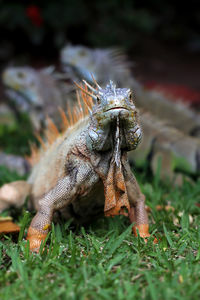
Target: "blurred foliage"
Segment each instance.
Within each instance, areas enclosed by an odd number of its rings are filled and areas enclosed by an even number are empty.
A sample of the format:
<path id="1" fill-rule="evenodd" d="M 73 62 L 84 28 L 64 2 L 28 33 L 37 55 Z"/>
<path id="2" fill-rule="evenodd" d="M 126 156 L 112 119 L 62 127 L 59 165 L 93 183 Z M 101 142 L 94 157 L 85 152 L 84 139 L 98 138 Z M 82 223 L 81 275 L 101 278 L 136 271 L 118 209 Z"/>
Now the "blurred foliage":
<path id="1" fill-rule="evenodd" d="M 0 142 L 1 148 L 5 151 L 3 152 L 10 153 L 20 155 L 29 155 L 30 153 L 30 147 L 29 143 L 36 140 L 35 139 L 33 132 L 32 126 L 28 116 L 25 114 L 20 114 L 18 120 L 9 125 L 5 124 L 0 124 Z"/>
<path id="2" fill-rule="evenodd" d="M 12 171 L 7 168 L 4 166 L 0 165 L 0 185 L 1 187 L 4 183 L 8 183 L 18 180 L 25 180 L 26 178 L 26 176 L 19 175 L 16 171 Z"/>
<path id="3" fill-rule="evenodd" d="M 139 0 L 110 0 L 108 1 L 96 0 L 92 2 L 88 0 L 62 0 L 58 1 L 50 0 L 39 0 L 31 1 L 23 0 L 19 1 L 9 0 L 10 1 L 0 0 L 0 28 L 1 38 L 18 42 L 18 47 L 21 43 L 25 46 L 29 44 L 40 46 L 44 44 L 53 47 L 60 47 L 67 41 L 71 41 L 74 43 L 81 43 L 88 44 L 92 46 L 102 46 L 119 45 L 129 49 L 140 42 L 146 37 L 152 37 L 159 40 L 175 42 L 191 43 L 200 42 L 200 36 L 199 32 L 200 22 L 200 12 L 197 7 L 199 1 L 195 0 L 191 0 L 189 3 L 169 0 L 151 0 L 147 1 Z"/>

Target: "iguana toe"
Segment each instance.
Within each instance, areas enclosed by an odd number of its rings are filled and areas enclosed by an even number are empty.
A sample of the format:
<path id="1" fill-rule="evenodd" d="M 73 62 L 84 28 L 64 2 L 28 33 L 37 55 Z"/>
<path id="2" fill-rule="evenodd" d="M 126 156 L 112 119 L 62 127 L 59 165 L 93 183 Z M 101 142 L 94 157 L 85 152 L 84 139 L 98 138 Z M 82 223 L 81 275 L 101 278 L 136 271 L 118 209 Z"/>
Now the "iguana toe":
<path id="1" fill-rule="evenodd" d="M 149 229 L 149 225 L 147 224 L 139 224 L 141 225 L 133 226 L 133 232 L 136 237 L 137 235 L 137 230 L 138 230 L 140 237 L 144 238 L 144 241 L 147 242 L 147 239 L 146 238 L 150 237 Z M 156 239 L 155 237 L 153 243 L 156 244 L 158 243 L 157 237 Z"/>
<path id="2" fill-rule="evenodd" d="M 136 237 L 137 235 L 137 230 L 138 230 L 140 237 L 145 238 L 150 236 L 149 229 L 149 225 L 147 224 L 141 224 L 139 225 L 133 226 L 133 232 Z"/>

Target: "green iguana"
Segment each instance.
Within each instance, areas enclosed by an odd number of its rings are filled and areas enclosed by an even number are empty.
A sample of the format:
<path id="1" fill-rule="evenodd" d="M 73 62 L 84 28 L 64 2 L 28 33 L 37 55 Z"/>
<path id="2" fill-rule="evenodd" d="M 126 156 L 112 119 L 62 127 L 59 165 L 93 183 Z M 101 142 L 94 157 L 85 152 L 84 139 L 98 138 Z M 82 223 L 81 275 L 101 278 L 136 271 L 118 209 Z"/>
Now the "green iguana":
<path id="1" fill-rule="evenodd" d="M 76 80 L 78 79 L 87 78 L 88 82 L 92 81 L 91 73 L 100 84 L 105 84 L 107 78 L 111 78 L 120 86 L 128 86 L 134 91 L 137 96 L 135 101 L 137 106 L 138 107 L 150 112 L 158 118 L 170 122 L 176 128 L 190 135 L 200 136 L 200 114 L 195 112 L 186 105 L 180 101 L 175 103 L 160 92 L 145 90 L 138 81 L 136 81 L 132 75 L 130 68 L 131 65 L 123 52 L 116 49 L 91 49 L 87 47 L 79 45 L 76 46 L 68 45 L 61 50 L 60 59 L 63 69 L 69 76 Z"/>
<path id="2" fill-rule="evenodd" d="M 160 175 L 163 180 L 169 179 L 177 184 L 182 184 L 183 177 L 179 172 L 183 172 L 187 174 L 200 174 L 200 139 L 185 134 L 179 130 L 156 118 L 151 114 L 147 112 L 140 112 L 141 116 L 140 120 L 144 138 L 137 150 L 129 153 L 129 159 L 135 163 L 135 165 L 140 167 L 144 165 L 148 160 L 152 171 L 155 175 L 158 169 L 159 157 L 161 160 L 160 171 Z"/>
<path id="3" fill-rule="evenodd" d="M 144 138 L 138 150 L 134 151 L 132 155 L 131 151 L 129 156 L 136 166 L 141 166 L 148 160 L 154 175 L 157 167 L 156 161 L 158 156 L 161 156 L 163 168 L 161 168 L 161 178 L 165 180 L 168 176 L 171 180 L 174 176 L 174 171 L 184 171 L 189 174 L 195 174 L 199 172 L 199 139 L 189 136 L 174 128 L 169 124 L 172 122 L 162 122 L 152 114 L 141 111 L 141 123 L 142 125 Z M 69 88 L 69 83 L 65 95 L 63 91 L 59 93 L 59 88 L 63 83 L 51 74 L 44 74 L 44 72 L 37 71 L 31 68 L 23 67 L 20 68 L 21 72 L 23 71 L 24 80 L 18 80 L 18 74 L 19 68 L 11 67 L 5 70 L 3 77 L 4 84 L 10 89 L 17 98 L 19 94 L 23 97 L 23 101 L 28 101 L 28 103 L 37 103 L 33 96 L 35 95 L 36 99 L 40 99 L 41 103 L 41 108 L 39 116 L 40 120 L 44 123 L 45 115 L 49 113 L 48 107 L 51 106 L 51 115 L 52 119 L 57 121 L 56 124 L 60 127 L 57 107 L 61 103 L 62 108 L 65 110 L 67 103 L 71 105 L 75 102 L 75 98 L 71 91 L 75 88 Z M 160 102 L 158 100 L 156 106 L 153 101 L 154 97 L 150 98 L 150 94 L 147 93 L 146 99 L 152 99 L 150 102 L 152 107 L 156 108 Z M 59 100 L 57 104 L 55 97 L 48 97 L 48 95 L 59 95 Z M 34 94 L 32 91 L 29 76 L 34 83 Z M 183 124 L 189 124 L 188 127 L 193 123 L 185 122 L 182 119 Z M 172 103 L 168 101 L 168 108 L 172 107 Z M 139 95 L 142 103 L 145 102 L 141 97 L 140 90 Z M 45 125 L 49 127 L 49 118 Z M 32 95 L 29 100 L 28 95 Z M 47 80 L 44 82 L 43 77 Z M 47 88 L 48 92 L 44 92 Z M 181 117 L 184 118 L 184 113 Z M 184 146 L 182 141 L 185 141 Z M 31 112 L 31 106 L 29 110 Z M 172 114 L 174 113 L 172 109 Z"/>
<path id="4" fill-rule="evenodd" d="M 141 192 L 137 182 L 130 168 L 127 157 L 127 152 L 136 148 L 141 139 L 141 131 L 138 122 L 138 114 L 133 101 L 130 89 L 117 88 L 111 80 L 104 90 L 95 81 L 95 88 L 85 82 L 85 87 L 79 86 L 82 92 L 82 97 L 85 104 L 83 108 L 80 102 L 73 114 L 74 123 L 61 133 L 53 125 L 46 134 L 46 140 L 41 140 L 42 147 L 40 151 L 33 150 L 31 161 L 34 165 L 27 182 L 20 181 L 3 186 L 0 190 L 1 202 L 9 201 L 12 193 L 8 196 L 9 187 L 21 203 L 28 194 L 33 206 L 37 211 L 28 230 L 27 238 L 30 243 L 30 250 L 38 253 L 41 242 L 45 239 L 50 228 L 54 212 L 58 210 L 69 216 L 78 218 L 84 221 L 104 210 L 105 216 L 114 216 L 118 214 L 128 215 L 130 220 L 134 224 L 133 231 L 137 236 L 137 229 L 141 237 L 149 237 L 147 214 L 145 208 L 145 197 Z M 69 126 L 69 121 L 61 110 L 63 123 Z"/>
<path id="5" fill-rule="evenodd" d="M 75 88 L 70 84 L 68 84 L 62 80 L 60 80 L 60 76 L 57 76 L 54 71 L 51 67 L 40 70 L 36 70 L 30 67 L 25 66 L 23 67 L 10 67 L 6 68 L 2 75 L 2 80 L 5 88 L 5 92 L 6 96 L 9 101 L 10 105 L 18 112 L 19 111 L 28 112 L 30 116 L 32 123 L 34 127 L 37 131 L 41 129 L 41 127 L 45 126 L 44 122 L 46 115 L 53 118 L 55 122 L 58 115 L 54 113 L 58 106 L 62 107 L 66 106 L 66 96 Z"/>
<path id="6" fill-rule="evenodd" d="M 121 50 L 116 48 L 106 49 L 91 49 L 84 46 L 76 46 L 68 45 L 62 49 L 60 53 L 60 61 L 62 70 L 67 73 L 69 77 L 76 81 L 85 78 L 89 82 L 93 83 L 93 75 L 98 82 L 104 84 L 112 77 L 112 80 L 121 86 L 127 86 L 131 85 L 133 90 L 139 89 L 140 85 L 132 76 L 130 71 L 132 64 L 127 59 L 125 54 Z"/>

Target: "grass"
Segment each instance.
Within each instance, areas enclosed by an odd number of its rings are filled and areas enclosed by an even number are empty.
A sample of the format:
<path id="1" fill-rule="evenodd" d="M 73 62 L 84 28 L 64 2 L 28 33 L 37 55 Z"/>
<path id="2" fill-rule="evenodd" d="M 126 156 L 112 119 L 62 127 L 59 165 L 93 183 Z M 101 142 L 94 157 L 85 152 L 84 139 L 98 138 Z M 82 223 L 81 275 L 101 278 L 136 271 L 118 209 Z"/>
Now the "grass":
<path id="1" fill-rule="evenodd" d="M 18 120 L 16 119 L 13 120 L 12 124 L 7 125 L 7 124 L 0 123 L 0 148 L 4 150 L 4 152 L 9 153 L 20 155 L 26 155 L 30 154 L 30 142 L 35 142 L 36 140 L 33 133 L 33 129 L 29 118 L 26 114 L 22 114 L 22 112 L 19 116 Z"/>
<path id="2" fill-rule="evenodd" d="M 39 255 L 30 253 L 24 238 L 32 216 L 24 208 L 17 217 L 18 222 L 22 228 L 19 237 L 2 236 L 0 243 L 0 299 L 79 299 L 83 300 L 98 299 L 150 299 L 154 300 L 161 299 L 199 299 L 200 295 L 200 234 L 199 225 L 200 219 L 199 215 L 200 209 L 194 204 L 200 201 L 200 180 L 193 184 L 187 182 L 180 188 L 173 188 L 168 185 L 162 185 L 157 177 L 150 179 L 140 176 L 141 187 L 147 198 L 147 203 L 152 209 L 150 216 L 150 230 L 153 234 L 146 244 L 141 238 L 132 235 L 130 225 L 125 217 L 106 218 L 102 217 L 86 227 L 73 227 L 70 222 L 52 225 L 52 230 L 47 241 L 48 249 L 41 250 Z M 166 205 L 169 201 L 174 206 L 175 211 L 155 211 L 156 204 Z M 154 235 L 160 240 L 158 244 L 153 244 Z M 11 179 L 16 174 L 9 174 Z"/>

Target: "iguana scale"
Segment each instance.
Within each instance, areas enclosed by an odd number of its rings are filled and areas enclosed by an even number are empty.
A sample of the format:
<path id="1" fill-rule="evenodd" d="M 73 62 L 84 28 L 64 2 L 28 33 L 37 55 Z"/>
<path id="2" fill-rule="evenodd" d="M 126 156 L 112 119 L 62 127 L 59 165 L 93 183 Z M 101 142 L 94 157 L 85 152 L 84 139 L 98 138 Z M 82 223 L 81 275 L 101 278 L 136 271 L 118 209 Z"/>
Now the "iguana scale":
<path id="1" fill-rule="evenodd" d="M 25 196 L 22 192 L 21 199 L 30 194 L 32 204 L 37 211 L 28 230 L 27 238 L 30 243 L 30 250 L 38 252 L 41 243 L 45 238 L 50 228 L 54 212 L 60 209 L 64 215 L 76 216 L 84 221 L 101 210 L 108 216 L 120 214 L 128 215 L 133 224 L 133 231 L 136 235 L 137 228 L 141 237 L 149 237 L 149 228 L 145 205 L 145 197 L 142 193 L 128 163 L 127 152 L 136 148 L 141 139 L 141 132 L 138 120 L 137 111 L 133 102 L 130 90 L 125 88 L 121 89 L 116 87 L 111 80 L 104 90 L 95 81 L 95 88 L 86 83 L 85 87 L 80 87 L 84 104 L 84 108 L 80 102 L 73 116 L 74 122 L 60 134 L 54 125 L 46 133 L 46 140 L 41 140 L 42 148 L 38 151 L 34 150 L 30 161 L 34 164 L 30 177 L 25 185 L 29 187 Z M 61 112 L 64 124 L 69 125 L 65 115 Z M 2 192 L 4 185 L 0 191 Z"/>

